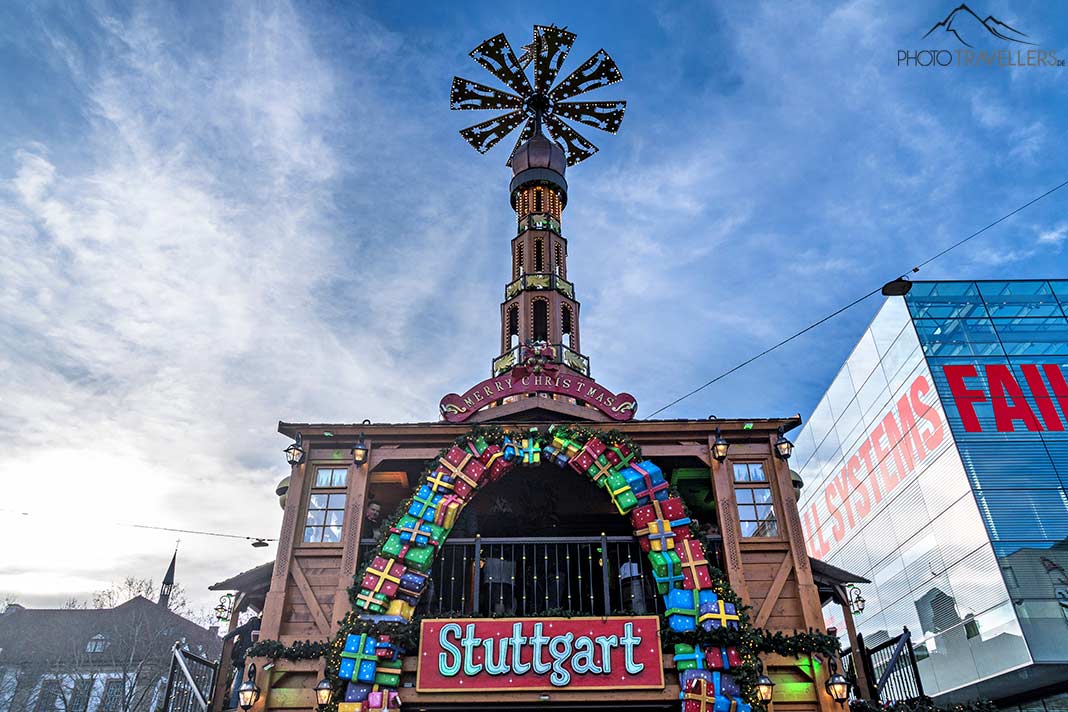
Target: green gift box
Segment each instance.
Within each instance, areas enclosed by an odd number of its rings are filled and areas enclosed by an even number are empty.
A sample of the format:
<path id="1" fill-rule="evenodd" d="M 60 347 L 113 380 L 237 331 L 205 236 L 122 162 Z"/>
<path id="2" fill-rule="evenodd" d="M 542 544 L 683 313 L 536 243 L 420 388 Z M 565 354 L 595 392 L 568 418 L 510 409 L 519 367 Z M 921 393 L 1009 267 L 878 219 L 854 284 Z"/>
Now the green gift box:
<path id="1" fill-rule="evenodd" d="M 402 557 L 407 546 L 400 538 L 399 534 L 391 534 L 386 540 L 382 547 L 382 552 L 387 555 L 396 558 Z"/>
<path id="2" fill-rule="evenodd" d="M 602 454 L 596 458 L 591 466 L 587 469 L 586 473 L 597 486 L 603 488 L 606 484 L 607 478 L 618 471 L 618 468 L 610 462 L 606 456 Z"/>
<path id="3" fill-rule="evenodd" d="M 374 679 L 374 684 L 395 688 L 399 687 L 402 662 L 399 660 L 395 661 L 378 661 L 376 672 Z"/>
<path id="4" fill-rule="evenodd" d="M 681 587 L 683 578 L 680 559 L 674 550 L 667 551 L 652 551 L 647 554 L 651 563 L 658 591 L 661 594 L 666 594 L 677 585 Z"/>
<path id="5" fill-rule="evenodd" d="M 485 451 L 489 444 L 484 437 L 480 437 L 473 439 L 468 439 L 463 448 L 468 452 L 476 456 L 480 455 Z"/>
<path id="6" fill-rule="evenodd" d="M 429 570 L 433 563 L 433 559 L 435 554 L 435 548 L 431 546 L 425 547 L 409 547 L 403 558 L 406 565 L 420 572 L 425 572 Z"/>
<path id="7" fill-rule="evenodd" d="M 607 477 L 606 486 L 618 511 L 621 515 L 625 515 L 632 509 L 637 506 L 638 501 L 630 485 L 624 476 L 619 472 L 615 472 Z"/>
<path id="8" fill-rule="evenodd" d="M 698 644 L 697 646 L 681 643 L 674 644 L 674 654 L 673 658 L 678 671 L 698 669 L 705 669 L 705 653 Z"/>
<path id="9" fill-rule="evenodd" d="M 356 598 L 355 605 L 372 613 L 384 613 L 388 606 L 389 600 L 385 594 L 373 592 L 368 589 L 361 588 L 359 593 Z"/>

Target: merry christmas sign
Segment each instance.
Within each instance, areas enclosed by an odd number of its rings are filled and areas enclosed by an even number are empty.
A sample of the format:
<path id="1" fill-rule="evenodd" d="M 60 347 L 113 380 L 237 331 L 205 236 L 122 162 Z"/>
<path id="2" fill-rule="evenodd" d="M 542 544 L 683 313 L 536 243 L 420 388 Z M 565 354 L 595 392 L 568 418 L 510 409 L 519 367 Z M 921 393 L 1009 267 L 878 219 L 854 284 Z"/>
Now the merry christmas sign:
<path id="1" fill-rule="evenodd" d="M 638 617 L 514 619 L 426 619 L 422 621 L 417 682 L 418 692 L 457 692 L 507 689 L 514 690 L 609 689 L 663 689 L 664 683 L 658 618 L 653 616 Z"/>

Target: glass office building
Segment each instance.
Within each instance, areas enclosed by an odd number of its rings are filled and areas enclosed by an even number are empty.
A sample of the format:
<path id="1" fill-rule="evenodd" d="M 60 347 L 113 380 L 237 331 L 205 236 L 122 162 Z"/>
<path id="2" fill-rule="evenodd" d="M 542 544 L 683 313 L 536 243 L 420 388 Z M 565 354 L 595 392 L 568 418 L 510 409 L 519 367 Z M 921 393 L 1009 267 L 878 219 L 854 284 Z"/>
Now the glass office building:
<path id="1" fill-rule="evenodd" d="M 1026 709 L 1068 709 L 1068 320 L 1068 281 L 915 282 L 907 296 L 888 298 L 796 439 L 794 466 L 806 483 L 799 503 L 810 555 L 872 580 L 860 588 L 868 604 L 855 622 L 870 647 L 910 629 L 925 692 L 943 703 L 981 696 L 1007 702 L 1033 698 Z M 836 605 L 824 610 L 830 624 L 844 631 Z"/>

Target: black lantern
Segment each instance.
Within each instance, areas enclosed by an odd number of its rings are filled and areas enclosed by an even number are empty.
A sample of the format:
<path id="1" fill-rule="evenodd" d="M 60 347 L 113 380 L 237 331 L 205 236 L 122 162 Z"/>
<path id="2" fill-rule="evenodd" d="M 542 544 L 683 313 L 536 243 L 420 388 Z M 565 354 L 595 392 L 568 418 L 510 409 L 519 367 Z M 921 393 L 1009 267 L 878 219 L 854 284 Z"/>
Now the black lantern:
<path id="1" fill-rule="evenodd" d="M 329 680 L 325 677 L 318 682 L 315 688 L 315 693 L 318 706 L 320 710 L 324 709 L 331 701 L 333 694 L 333 688 Z"/>
<path id="2" fill-rule="evenodd" d="M 234 594 L 228 593 L 220 597 L 220 602 L 214 609 L 217 620 L 221 622 L 228 622 L 232 613 L 233 595 Z"/>
<path id="3" fill-rule="evenodd" d="M 303 463 L 305 452 L 301 445 L 302 443 L 302 437 L 298 432 L 295 442 L 289 446 L 284 451 L 288 463 L 293 466 Z"/>
<path id="4" fill-rule="evenodd" d="M 859 587 L 851 584 L 847 587 L 849 592 L 849 603 L 850 611 L 854 614 L 859 614 L 863 612 L 866 601 L 862 596 Z"/>
<path id="5" fill-rule="evenodd" d="M 364 439 L 364 434 L 361 433 L 358 441 L 351 451 L 354 464 L 360 466 L 367 462 L 369 449 Z"/>
<path id="6" fill-rule="evenodd" d="M 723 438 L 719 428 L 717 427 L 715 431 L 715 439 L 712 446 L 713 457 L 719 462 L 723 462 L 726 459 L 730 444 L 727 440 Z"/>
<path id="7" fill-rule="evenodd" d="M 788 460 L 792 454 L 794 446 L 792 442 L 784 436 L 784 428 L 780 426 L 778 430 L 778 437 L 774 445 L 776 455 L 783 460 Z"/>
<path id="8" fill-rule="evenodd" d="M 904 296 L 908 294 L 912 287 L 912 283 L 903 276 L 885 284 L 881 289 L 882 296 Z"/>
<path id="9" fill-rule="evenodd" d="M 825 684 L 825 688 L 828 694 L 833 700 L 841 705 L 848 701 L 851 684 L 844 676 L 837 672 L 837 666 L 833 657 L 829 660 L 830 675 Z"/>
<path id="10" fill-rule="evenodd" d="M 754 683 L 754 687 L 758 698 L 761 702 L 768 703 L 772 701 L 773 695 L 773 690 L 775 683 L 769 677 L 764 674 L 763 664 L 758 659 L 758 677 Z"/>
<path id="11" fill-rule="evenodd" d="M 241 709 L 247 712 L 256 702 L 260 695 L 260 690 L 255 682 L 256 667 L 254 663 L 249 665 L 246 682 L 242 683 L 238 690 L 239 705 Z"/>

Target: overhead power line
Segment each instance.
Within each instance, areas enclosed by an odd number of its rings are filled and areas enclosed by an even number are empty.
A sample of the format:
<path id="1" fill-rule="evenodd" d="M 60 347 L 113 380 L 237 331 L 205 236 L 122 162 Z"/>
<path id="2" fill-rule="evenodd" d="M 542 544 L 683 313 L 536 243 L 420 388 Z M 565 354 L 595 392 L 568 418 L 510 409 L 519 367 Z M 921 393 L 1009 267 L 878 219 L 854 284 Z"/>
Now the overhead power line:
<path id="1" fill-rule="evenodd" d="M 741 362 L 716 376 L 702 385 L 679 397 L 643 418 L 647 420 L 690 397 L 768 354 L 787 344 L 815 328 L 834 318 L 881 291 L 883 284 L 871 291 L 809 325 L 761 352 Z M 1068 180 L 1066 180 L 973 233 L 961 239 L 929 258 L 913 267 L 910 272 L 915 273 L 925 266 L 1029 207 L 1068 185 Z M 905 273 L 894 279 L 906 279 L 909 273 Z"/>
<path id="2" fill-rule="evenodd" d="M 227 533 L 158 526 L 134 523 L 112 521 L 104 523 L 115 526 L 160 531 L 226 538 L 266 542 L 277 541 L 277 538 L 251 536 Z M 42 516 L 37 513 L 7 509 L 0 509 L 0 512 L 25 516 Z"/>

